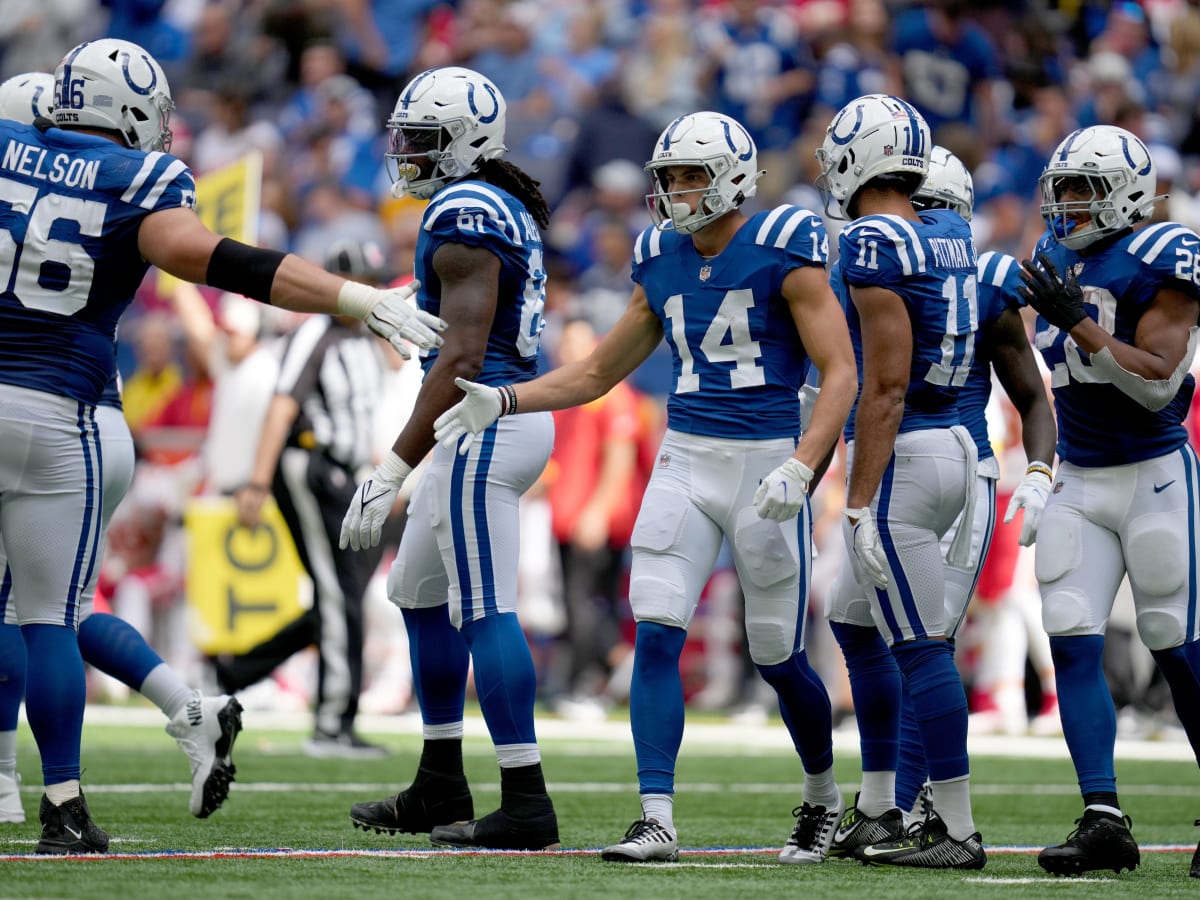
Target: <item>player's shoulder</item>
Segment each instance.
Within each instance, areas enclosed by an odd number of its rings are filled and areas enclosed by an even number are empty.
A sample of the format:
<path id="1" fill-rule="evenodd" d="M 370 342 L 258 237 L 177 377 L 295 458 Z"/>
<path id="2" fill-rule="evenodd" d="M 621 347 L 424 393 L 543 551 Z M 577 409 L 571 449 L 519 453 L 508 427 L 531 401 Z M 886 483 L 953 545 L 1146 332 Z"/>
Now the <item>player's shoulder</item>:
<path id="1" fill-rule="evenodd" d="M 522 203 L 505 189 L 480 180 L 466 180 L 447 185 L 431 198 L 423 214 L 422 227 L 425 232 L 453 231 L 487 233 L 499 235 L 516 244 L 522 244 L 530 240 L 541 240 L 536 225 Z"/>
<path id="2" fill-rule="evenodd" d="M 749 236 L 750 242 L 757 246 L 780 249 L 796 247 L 810 255 L 815 247 L 822 263 L 827 253 L 820 250 L 826 239 L 826 230 L 822 219 L 808 208 L 790 204 L 784 204 L 771 209 L 758 212 L 752 215 L 743 227 L 743 232 Z M 814 244 L 813 235 L 817 238 Z"/>
<path id="3" fill-rule="evenodd" d="M 668 229 L 662 229 L 652 225 L 644 229 L 637 237 L 634 244 L 634 266 L 643 266 L 655 259 L 668 256 L 681 246 L 682 242 L 691 240 L 690 236 Z"/>
<path id="4" fill-rule="evenodd" d="M 899 215 L 885 214 L 862 216 L 841 232 L 840 238 L 844 258 L 848 254 L 854 257 L 849 268 L 899 268 L 902 274 L 909 275 L 926 270 L 927 260 L 919 222 L 914 222 Z"/>
<path id="5" fill-rule="evenodd" d="M 1004 286 L 1011 279 L 1019 277 L 1019 265 L 1015 257 L 1005 253 L 989 250 L 979 255 L 977 262 L 978 279 L 981 283 L 996 287 Z"/>
<path id="6" fill-rule="evenodd" d="M 1177 222 L 1168 221 L 1147 226 L 1134 232 L 1122 240 L 1125 253 L 1146 265 L 1153 266 L 1161 260 L 1167 261 L 1172 268 L 1175 264 L 1176 251 L 1194 254 L 1200 249 L 1200 237 L 1192 228 Z"/>

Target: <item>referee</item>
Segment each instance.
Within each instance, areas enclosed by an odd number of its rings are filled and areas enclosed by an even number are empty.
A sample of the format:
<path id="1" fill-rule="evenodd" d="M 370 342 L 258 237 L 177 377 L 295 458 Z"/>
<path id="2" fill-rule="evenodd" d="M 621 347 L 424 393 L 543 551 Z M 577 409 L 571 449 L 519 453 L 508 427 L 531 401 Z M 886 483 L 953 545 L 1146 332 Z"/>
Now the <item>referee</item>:
<path id="1" fill-rule="evenodd" d="M 313 314 L 288 336 L 282 350 L 278 380 L 259 439 L 250 481 L 235 492 L 241 524 L 254 528 L 259 522 L 262 505 L 269 494 L 275 498 L 315 590 L 312 607 L 276 635 L 243 654 L 214 661 L 217 681 L 230 694 L 262 679 L 293 654 L 315 644 L 319 653 L 314 734 L 304 751 L 314 757 L 373 758 L 386 755 L 385 748 L 365 742 L 354 729 L 363 675 L 363 595 L 381 554 L 338 552 L 338 540 L 345 510 L 355 495 L 358 470 L 370 466 L 375 405 L 383 387 L 384 359 L 376 339 L 355 319 Z M 362 282 L 377 283 L 384 279 L 384 256 L 377 244 L 346 239 L 331 246 L 324 266 L 330 271 Z"/>

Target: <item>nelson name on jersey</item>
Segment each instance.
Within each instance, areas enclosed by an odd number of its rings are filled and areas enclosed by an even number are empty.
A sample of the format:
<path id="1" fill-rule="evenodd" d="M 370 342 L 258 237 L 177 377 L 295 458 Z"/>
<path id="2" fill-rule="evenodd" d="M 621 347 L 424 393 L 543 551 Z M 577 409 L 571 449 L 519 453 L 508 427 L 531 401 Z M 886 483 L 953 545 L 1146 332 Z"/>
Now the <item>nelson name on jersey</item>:
<path id="1" fill-rule="evenodd" d="M 52 154 L 45 148 L 13 140 L 5 146 L 3 156 L 0 160 L 0 169 L 45 181 L 70 187 L 80 187 L 90 190 L 94 190 L 101 163 L 99 159 L 90 160 L 75 158 L 62 152 Z"/>

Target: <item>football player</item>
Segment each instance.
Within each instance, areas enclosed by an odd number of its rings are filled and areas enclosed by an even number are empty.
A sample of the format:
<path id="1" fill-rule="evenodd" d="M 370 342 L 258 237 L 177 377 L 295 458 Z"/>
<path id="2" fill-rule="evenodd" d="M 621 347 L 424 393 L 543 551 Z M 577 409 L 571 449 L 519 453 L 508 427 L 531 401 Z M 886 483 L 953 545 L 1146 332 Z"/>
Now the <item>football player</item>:
<path id="1" fill-rule="evenodd" d="M 604 860 L 636 862 L 677 859 L 679 842 L 673 818 L 674 773 L 684 727 L 684 701 L 678 661 L 703 588 L 727 537 L 745 597 L 745 628 L 752 660 L 773 689 L 805 771 L 804 797 L 791 836 L 778 857 L 784 863 L 822 863 L 844 806 L 833 777 L 830 704 L 824 687 L 808 662 L 804 641 L 811 557 L 811 512 L 807 494 L 816 470 L 833 447 L 854 396 L 854 366 L 846 325 L 825 273 L 828 240 L 820 217 L 805 209 L 786 205 L 747 216 L 740 209 L 759 177 L 755 145 L 741 124 L 719 113 L 699 112 L 675 119 L 662 133 L 646 166 L 653 185 L 647 199 L 657 224 L 637 238 L 632 275 L 635 285 L 626 313 L 588 356 L 533 381 L 499 387 L 460 382 L 467 396 L 437 421 L 438 437 L 447 446 L 473 447 L 520 414 L 584 404 L 604 394 L 645 360 L 665 336 L 672 352 L 675 378 L 667 409 L 667 430 L 634 527 L 629 594 L 636 627 L 630 710 L 642 811 L 621 840 L 601 851 Z M 825 376 L 809 429 L 801 435 L 798 395 L 810 357 Z"/>
<path id="2" fill-rule="evenodd" d="M 844 524 L 847 554 L 828 616 L 847 663 L 860 731 L 863 788 L 839 825 L 832 850 L 878 865 L 981 869 L 986 859 L 970 808 L 966 699 L 954 661 L 945 609 L 946 563 L 939 542 L 958 517 L 974 522 L 977 453 L 969 431 L 959 424 L 958 399 L 973 364 L 978 325 L 977 260 L 969 226 L 955 210 L 939 209 L 917 212 L 911 200 L 927 174 L 932 147 L 927 123 L 911 105 L 896 97 L 876 93 L 855 99 L 836 114 L 817 153 L 827 210 L 853 219 L 840 235 L 834 288 L 843 296 L 860 370 L 861 392 L 847 425 L 849 476 Z M 902 688 L 910 699 L 940 809 L 906 834 L 894 794 Z M 962 528 L 948 556 L 951 566 L 971 566 L 971 528 Z"/>
<path id="3" fill-rule="evenodd" d="M 1127 574 L 1134 598 L 1138 631 L 1169 684 L 1179 718 L 1194 750 L 1200 750 L 1200 609 L 1196 573 L 1200 536 L 1200 469 L 1183 424 L 1195 386 L 1189 370 L 1195 354 L 1200 295 L 1200 236 L 1182 224 L 1166 222 L 1135 228 L 1149 218 L 1155 200 L 1155 165 L 1145 145 L 1133 134 L 1115 126 L 1095 126 L 1070 133 L 1053 152 L 1040 178 L 1041 211 L 1048 228 L 1035 250 L 1036 261 L 1022 262 L 1023 296 L 1039 312 L 1035 342 L 1049 368 L 1058 424 L 1059 465 L 1039 531 L 1034 561 L 1057 678 L 1063 729 L 1085 803 L 1082 818 L 1064 843 L 1042 850 L 1039 865 L 1054 875 L 1137 867 L 1141 856 L 1118 798 L 1114 769 L 1115 711 L 1101 668 L 1105 629 L 1120 582 Z"/>
<path id="4" fill-rule="evenodd" d="M 26 709 L 41 756 L 45 790 L 40 807 L 42 834 L 36 853 L 106 852 L 109 836 L 94 823 L 79 787 L 81 731 L 85 690 L 84 670 L 76 633 L 102 541 L 104 449 L 97 423 L 97 406 L 115 371 L 115 327 L 150 264 L 191 282 L 206 283 L 291 309 L 356 315 L 401 348 L 405 337 L 432 348 L 444 323 L 409 306 L 410 290 L 380 291 L 346 281 L 294 256 L 248 246 L 210 232 L 195 213 L 195 182 L 185 163 L 170 156 L 172 95 L 161 67 L 143 48 L 125 41 L 106 39 L 79 44 L 62 59 L 55 73 L 51 118 L 27 124 L 0 120 L 1 261 L 6 287 L 0 294 L 0 530 L 8 557 L 12 592 L 0 592 L 0 611 L 12 603 L 28 655 Z"/>
<path id="5" fill-rule="evenodd" d="M 534 725 L 536 670 L 517 615 L 518 500 L 539 478 L 553 445 L 553 418 L 547 413 L 506 420 L 463 456 L 441 447 L 414 493 L 399 551 L 389 577 L 389 595 L 402 611 L 410 641 L 414 686 L 421 710 L 425 743 L 416 778 L 407 789 L 385 800 L 353 805 L 351 822 L 366 829 L 429 833 L 434 844 L 526 850 L 554 849 L 559 845 L 557 817 L 546 787 Z M 531 379 L 536 375 L 546 278 L 541 230 L 548 225 L 549 211 L 535 181 L 503 158 L 506 102 L 491 80 L 469 69 L 450 67 L 421 72 L 402 90 L 389 121 L 388 159 L 396 193 L 427 201 L 415 254 L 415 275 L 426 286 L 417 294 L 420 306 L 452 323 L 444 348 L 423 358 L 425 374 L 413 413 L 384 461 L 359 487 L 344 518 L 339 542 L 356 550 L 376 546 L 401 484 L 434 446 L 433 420 L 461 397 L 455 378 L 477 378 L 494 385 Z M 501 777 L 501 808 L 477 819 L 462 765 L 463 714 L 469 662 L 473 664 L 477 695 L 496 751 Z"/>

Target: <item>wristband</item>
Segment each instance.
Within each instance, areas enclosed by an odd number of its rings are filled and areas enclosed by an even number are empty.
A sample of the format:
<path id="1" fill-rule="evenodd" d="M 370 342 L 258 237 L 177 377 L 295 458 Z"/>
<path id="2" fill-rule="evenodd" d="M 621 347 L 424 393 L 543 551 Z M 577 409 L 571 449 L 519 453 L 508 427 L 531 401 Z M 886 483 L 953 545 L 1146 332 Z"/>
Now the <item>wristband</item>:
<path id="1" fill-rule="evenodd" d="M 338 315 L 352 316 L 359 319 L 365 319 L 379 301 L 380 291 L 367 285 L 347 280 L 343 284 L 338 293 L 336 311 Z"/>
<path id="2" fill-rule="evenodd" d="M 393 451 L 389 451 L 377 468 L 377 473 L 385 477 L 390 481 L 396 484 L 401 484 L 414 469 Z"/>
<path id="3" fill-rule="evenodd" d="M 1048 479 L 1053 480 L 1053 473 L 1051 468 L 1045 463 L 1038 461 L 1034 461 L 1029 464 L 1025 472 L 1026 476 L 1036 473 L 1043 473 Z"/>
<path id="4" fill-rule="evenodd" d="M 514 415 L 517 411 L 517 398 L 515 388 L 511 385 L 503 385 L 498 388 L 501 395 L 501 407 L 500 416 L 509 415 Z"/>

